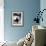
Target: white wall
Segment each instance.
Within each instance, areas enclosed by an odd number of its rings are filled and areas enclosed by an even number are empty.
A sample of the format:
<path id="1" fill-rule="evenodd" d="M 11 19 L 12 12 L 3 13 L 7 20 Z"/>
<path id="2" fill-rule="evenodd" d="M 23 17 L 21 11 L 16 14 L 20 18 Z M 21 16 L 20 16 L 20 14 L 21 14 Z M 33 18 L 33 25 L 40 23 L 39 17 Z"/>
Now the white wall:
<path id="1" fill-rule="evenodd" d="M 4 0 L 0 0 L 0 42 L 4 41 Z"/>

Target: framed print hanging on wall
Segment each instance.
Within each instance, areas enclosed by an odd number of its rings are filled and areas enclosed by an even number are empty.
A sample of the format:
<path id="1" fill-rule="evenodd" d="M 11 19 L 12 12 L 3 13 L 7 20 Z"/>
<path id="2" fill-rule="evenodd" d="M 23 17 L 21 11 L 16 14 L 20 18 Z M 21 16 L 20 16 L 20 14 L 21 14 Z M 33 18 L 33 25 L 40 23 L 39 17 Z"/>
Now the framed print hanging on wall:
<path id="1" fill-rule="evenodd" d="M 12 12 L 12 25 L 15 26 L 23 26 L 23 12 Z"/>

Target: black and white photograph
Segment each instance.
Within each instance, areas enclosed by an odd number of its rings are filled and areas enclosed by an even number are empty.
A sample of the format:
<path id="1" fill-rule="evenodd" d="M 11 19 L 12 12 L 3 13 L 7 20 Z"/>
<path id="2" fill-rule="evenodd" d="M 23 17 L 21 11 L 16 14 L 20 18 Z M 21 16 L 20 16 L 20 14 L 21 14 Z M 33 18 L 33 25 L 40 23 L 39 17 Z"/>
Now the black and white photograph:
<path id="1" fill-rule="evenodd" d="M 15 26 L 23 26 L 23 12 L 12 12 L 12 25 Z"/>

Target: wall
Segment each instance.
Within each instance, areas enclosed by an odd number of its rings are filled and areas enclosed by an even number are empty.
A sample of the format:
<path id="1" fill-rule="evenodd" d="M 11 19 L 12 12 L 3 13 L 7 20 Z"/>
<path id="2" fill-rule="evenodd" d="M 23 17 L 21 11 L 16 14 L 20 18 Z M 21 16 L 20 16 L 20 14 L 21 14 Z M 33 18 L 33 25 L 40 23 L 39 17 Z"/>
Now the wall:
<path id="1" fill-rule="evenodd" d="M 46 0 L 40 0 L 40 7 L 41 11 L 44 9 L 46 9 Z M 44 20 L 43 19 L 43 23 L 41 20 L 40 25 L 45 26 L 46 26 L 46 11 L 44 11 L 42 16 Z"/>
<path id="2" fill-rule="evenodd" d="M 3 1 L 5 0 L 0 0 L 0 42 L 4 41 L 4 4 Z"/>
<path id="3" fill-rule="evenodd" d="M 5 40 L 10 41 L 17 41 L 21 38 L 25 36 L 30 30 L 31 32 L 32 27 L 32 23 L 34 22 L 32 22 L 34 18 L 35 16 L 36 18 L 36 14 L 35 13 L 39 11 L 40 7 L 40 0 L 4 0 L 4 32 Z M 23 11 L 24 13 L 24 26 L 22 27 L 13 27 L 11 24 L 11 18 L 13 10 L 14 11 Z"/>

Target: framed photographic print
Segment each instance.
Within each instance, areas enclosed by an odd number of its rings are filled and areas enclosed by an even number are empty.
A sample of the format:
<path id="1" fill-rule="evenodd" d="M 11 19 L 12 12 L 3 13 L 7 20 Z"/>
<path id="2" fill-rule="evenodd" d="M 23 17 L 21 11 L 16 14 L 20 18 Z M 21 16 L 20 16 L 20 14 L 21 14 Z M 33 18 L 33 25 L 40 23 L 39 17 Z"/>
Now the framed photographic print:
<path id="1" fill-rule="evenodd" d="M 12 25 L 15 26 L 23 26 L 23 12 L 12 12 Z"/>

